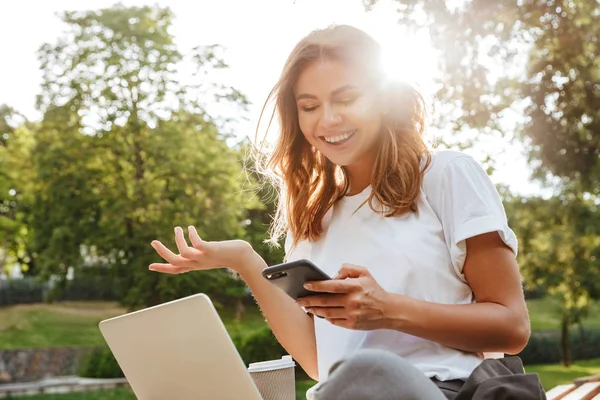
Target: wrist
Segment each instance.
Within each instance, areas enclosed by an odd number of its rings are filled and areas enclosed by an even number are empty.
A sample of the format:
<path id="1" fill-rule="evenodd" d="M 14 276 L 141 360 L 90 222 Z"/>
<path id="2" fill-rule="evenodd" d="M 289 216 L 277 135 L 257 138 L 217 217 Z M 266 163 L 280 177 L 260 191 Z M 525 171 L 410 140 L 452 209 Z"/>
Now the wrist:
<path id="1" fill-rule="evenodd" d="M 230 268 L 236 272 L 244 279 L 244 277 L 256 272 L 257 271 L 259 272 L 266 267 L 266 264 L 262 257 L 251 248 L 249 250 L 240 255 L 240 256 L 236 263 L 230 267 Z"/>
<path id="2" fill-rule="evenodd" d="M 387 327 L 385 328 L 400 331 L 404 331 L 410 322 L 412 312 L 415 308 L 415 304 L 413 304 L 415 300 L 407 296 L 399 294 L 387 292 L 383 312 Z"/>

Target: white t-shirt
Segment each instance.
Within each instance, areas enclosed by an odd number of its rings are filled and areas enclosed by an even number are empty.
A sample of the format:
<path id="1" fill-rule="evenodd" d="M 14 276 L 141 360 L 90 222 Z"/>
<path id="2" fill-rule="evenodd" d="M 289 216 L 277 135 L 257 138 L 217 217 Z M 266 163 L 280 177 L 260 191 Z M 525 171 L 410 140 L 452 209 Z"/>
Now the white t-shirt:
<path id="1" fill-rule="evenodd" d="M 466 239 L 484 233 L 497 231 L 507 245 L 517 254 L 517 239 L 507 224 L 505 212 L 498 193 L 482 167 L 472 157 L 460 152 L 444 150 L 433 152 L 431 164 L 425 174 L 421 194 L 418 200 L 418 212 L 387 218 L 375 212 L 366 204 L 355 213 L 356 208 L 370 195 L 371 187 L 356 195 L 345 197 L 333 206 L 324 219 L 324 234 L 315 242 L 303 241 L 291 250 L 291 236 L 286 239 L 287 260 L 291 261 L 304 258 L 309 259 L 332 277 L 346 263 L 366 267 L 385 290 L 425 301 L 447 304 L 468 304 L 474 301 L 472 292 L 465 279 L 462 270 L 466 256 Z M 323 319 L 314 318 L 317 349 L 319 380 L 324 382 L 333 363 L 361 348 L 381 348 L 392 351 L 410 361 L 428 377 L 435 377 L 440 380 L 465 379 L 481 361 L 480 356 L 450 348 L 434 342 L 393 330 L 386 329 L 370 331 L 351 330 L 335 326 Z"/>

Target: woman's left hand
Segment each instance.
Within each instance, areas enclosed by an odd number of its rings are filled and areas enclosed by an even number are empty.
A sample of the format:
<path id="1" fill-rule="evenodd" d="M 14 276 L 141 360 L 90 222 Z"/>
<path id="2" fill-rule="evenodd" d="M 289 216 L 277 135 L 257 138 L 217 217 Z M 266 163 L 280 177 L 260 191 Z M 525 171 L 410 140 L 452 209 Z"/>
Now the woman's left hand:
<path id="1" fill-rule="evenodd" d="M 335 279 L 324 281 L 309 282 L 304 286 L 308 290 L 325 293 L 306 297 L 297 300 L 298 304 L 306 308 L 308 312 L 320 317 L 324 318 L 334 325 L 355 330 L 370 330 L 386 328 L 386 311 L 389 305 L 388 299 L 390 294 L 381 287 L 366 268 L 348 264 L 344 264 Z"/>

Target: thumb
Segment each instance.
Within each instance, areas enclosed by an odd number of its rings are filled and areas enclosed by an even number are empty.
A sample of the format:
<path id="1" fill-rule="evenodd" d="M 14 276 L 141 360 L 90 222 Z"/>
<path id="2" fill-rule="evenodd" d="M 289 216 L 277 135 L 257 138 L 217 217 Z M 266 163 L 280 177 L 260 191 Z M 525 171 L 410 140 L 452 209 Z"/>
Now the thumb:
<path id="1" fill-rule="evenodd" d="M 334 279 L 358 278 L 369 274 L 368 270 L 364 267 L 359 266 L 351 264 L 343 264 L 342 268 L 338 272 Z"/>

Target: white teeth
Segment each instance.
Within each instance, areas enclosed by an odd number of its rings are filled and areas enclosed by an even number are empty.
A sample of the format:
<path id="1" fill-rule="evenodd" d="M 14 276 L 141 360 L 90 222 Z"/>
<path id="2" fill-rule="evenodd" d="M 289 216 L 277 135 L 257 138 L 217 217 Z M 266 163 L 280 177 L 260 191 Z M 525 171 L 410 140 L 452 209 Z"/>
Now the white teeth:
<path id="1" fill-rule="evenodd" d="M 356 129 L 352 131 L 348 132 L 341 135 L 330 137 L 324 137 L 325 141 L 329 143 L 336 143 L 347 139 L 352 136 L 356 133 Z"/>

